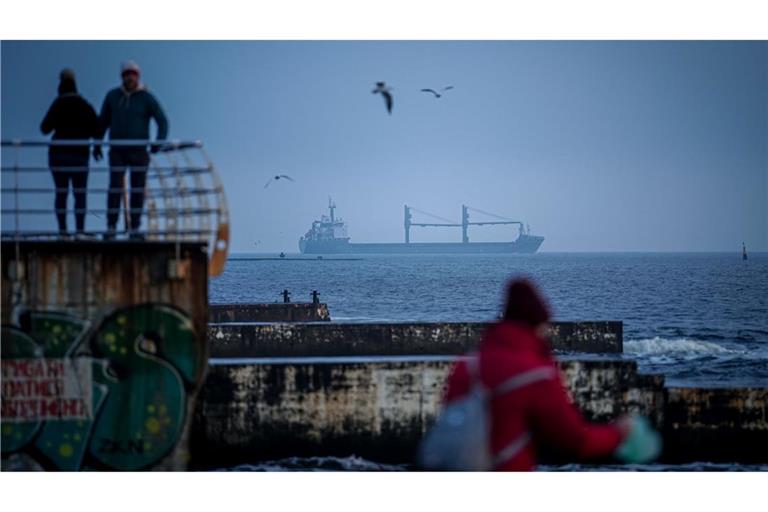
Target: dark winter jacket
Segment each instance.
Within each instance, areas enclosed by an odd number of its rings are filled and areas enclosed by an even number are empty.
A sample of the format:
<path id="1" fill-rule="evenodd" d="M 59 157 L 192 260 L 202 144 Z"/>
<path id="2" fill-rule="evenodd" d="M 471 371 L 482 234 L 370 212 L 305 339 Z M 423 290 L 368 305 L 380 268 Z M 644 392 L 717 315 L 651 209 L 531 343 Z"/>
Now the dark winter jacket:
<path id="1" fill-rule="evenodd" d="M 51 105 L 42 122 L 40 128 L 44 135 L 53 132 L 52 140 L 68 139 L 73 140 L 86 140 L 100 135 L 98 120 L 94 109 L 84 98 L 75 92 L 68 92 L 58 96 Z M 58 155 L 65 156 L 75 156 L 82 157 L 87 161 L 89 154 L 89 146 L 50 146 L 49 151 L 49 156 L 54 157 Z"/>
<path id="2" fill-rule="evenodd" d="M 610 456 L 625 437 L 617 426 L 594 424 L 586 421 L 569 399 L 547 343 L 537 335 L 532 327 L 522 322 L 503 321 L 489 328 L 479 346 L 479 377 L 486 389 L 498 389 L 501 383 L 517 381 L 515 386 L 505 386 L 507 390 L 493 398 L 490 405 L 491 423 L 490 449 L 497 462 L 496 470 L 518 471 L 535 469 L 538 452 L 544 448 L 580 459 Z M 471 383 L 467 363 L 458 362 L 450 375 L 445 400 L 451 402 L 469 393 Z"/>
<path id="3" fill-rule="evenodd" d="M 104 100 L 99 117 L 102 132 L 102 136 L 108 129 L 110 140 L 131 139 L 138 139 L 145 140 L 149 139 L 150 133 L 149 129 L 150 119 L 154 118 L 158 126 L 157 140 L 165 140 L 168 133 L 168 122 L 164 112 L 156 98 L 142 86 L 137 90 L 131 93 L 127 92 L 121 86 L 108 92 Z"/>

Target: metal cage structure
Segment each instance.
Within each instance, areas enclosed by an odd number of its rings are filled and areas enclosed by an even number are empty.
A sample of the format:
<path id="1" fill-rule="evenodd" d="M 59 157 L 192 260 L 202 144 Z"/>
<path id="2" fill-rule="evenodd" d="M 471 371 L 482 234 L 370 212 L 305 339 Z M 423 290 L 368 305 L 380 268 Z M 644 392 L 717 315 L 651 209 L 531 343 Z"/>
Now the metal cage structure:
<path id="1" fill-rule="evenodd" d="M 0 184 L 2 215 L 0 234 L 3 240 L 99 241 L 184 242 L 197 242 L 206 244 L 209 256 L 209 274 L 217 277 L 223 270 L 229 248 L 230 224 L 225 191 L 215 167 L 200 141 L 169 141 L 123 140 L 117 141 L 61 140 L 41 141 L 14 139 L 2 141 Z M 58 167 L 54 170 L 48 165 L 46 149 L 84 147 L 91 153 L 96 146 L 109 146 L 110 150 L 122 147 L 146 149 L 150 155 L 148 168 L 135 167 L 122 174 L 122 187 L 109 189 L 110 173 L 120 168 L 102 164 L 80 167 Z M 57 189 L 51 173 L 62 172 L 86 172 L 88 185 L 83 189 Z M 76 213 L 85 214 L 85 229 L 75 234 L 58 230 L 56 216 L 63 213 L 66 217 Z M 54 200 L 57 193 L 66 193 L 69 202 L 70 191 L 85 194 L 86 209 L 56 209 Z M 131 172 L 146 172 L 145 186 L 131 190 L 129 177 Z M 130 194 L 144 191 L 143 208 L 130 208 Z M 115 232 L 107 228 L 107 214 L 117 215 L 123 228 Z M 107 197 L 111 193 L 121 196 L 118 208 L 108 208 Z M 140 216 L 141 228 L 131 229 L 129 218 L 132 213 Z"/>

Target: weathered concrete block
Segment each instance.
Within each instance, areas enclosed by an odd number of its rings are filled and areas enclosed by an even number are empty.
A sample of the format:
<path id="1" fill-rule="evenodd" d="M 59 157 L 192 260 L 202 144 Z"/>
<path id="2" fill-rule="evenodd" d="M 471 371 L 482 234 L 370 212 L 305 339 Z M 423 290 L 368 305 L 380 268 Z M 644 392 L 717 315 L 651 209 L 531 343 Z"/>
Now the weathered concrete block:
<path id="1" fill-rule="evenodd" d="M 330 321 L 330 316 L 327 304 L 323 303 L 260 303 L 255 304 L 209 304 L 209 322 L 214 323 L 237 322 L 305 322 Z"/>
<path id="2" fill-rule="evenodd" d="M 674 462 L 690 460 L 689 453 L 697 453 L 700 460 L 723 462 L 763 463 L 768 462 L 768 388 L 724 388 L 720 389 L 668 388 L 665 414 L 664 437 L 666 442 L 665 457 Z"/>
<path id="3" fill-rule="evenodd" d="M 221 358 L 256 357 L 287 357 L 373 355 L 407 355 L 430 354 L 460 355 L 473 350 L 489 323 L 390 323 L 356 324 L 331 323 L 323 324 L 277 324 L 214 324 L 209 326 L 209 337 L 212 357 Z M 555 322 L 551 329 L 550 340 L 554 349 L 563 351 L 620 353 L 623 348 L 623 328 L 621 322 Z"/>
<path id="4" fill-rule="evenodd" d="M 302 363 L 295 360 L 267 360 L 238 365 L 213 364 L 199 401 L 192 432 L 192 464 L 197 467 L 213 467 L 287 456 L 332 455 L 358 455 L 380 461 L 410 462 L 423 434 L 438 415 L 445 381 L 454 358 L 436 356 L 417 361 L 413 358 L 386 357 L 357 362 L 327 360 L 323 362 Z M 637 376 L 634 362 L 601 360 L 589 361 L 565 360 L 560 363 L 567 385 L 575 400 L 589 418 L 606 421 L 626 411 L 635 411 L 661 422 L 660 410 L 663 399 L 662 379 Z"/>
<path id="5" fill-rule="evenodd" d="M 594 352 L 623 353 L 623 321 L 581 321 L 579 322 L 553 322 L 550 327 L 548 338 L 556 350 L 579 352 Z"/>
<path id="6" fill-rule="evenodd" d="M 664 376 L 638 374 L 636 362 L 604 360 L 589 361 L 567 358 L 560 361 L 560 368 L 572 399 L 579 406 L 586 417 L 593 421 L 606 422 L 616 419 L 619 415 L 628 412 L 635 412 L 648 417 L 652 424 L 660 427 L 664 421 Z"/>

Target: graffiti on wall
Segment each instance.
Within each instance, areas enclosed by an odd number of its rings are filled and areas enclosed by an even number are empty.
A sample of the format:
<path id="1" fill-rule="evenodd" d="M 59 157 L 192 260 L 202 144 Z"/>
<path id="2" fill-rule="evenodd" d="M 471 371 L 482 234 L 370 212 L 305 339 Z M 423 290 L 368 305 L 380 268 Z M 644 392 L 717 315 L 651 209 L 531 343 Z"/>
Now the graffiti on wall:
<path id="1" fill-rule="evenodd" d="M 72 470 L 89 469 L 137 470 L 151 467 L 170 453 L 180 438 L 186 417 L 188 392 L 198 384 L 202 376 L 204 360 L 190 318 L 181 311 L 169 305 L 149 303 L 136 305 L 117 310 L 103 318 L 94 329 L 89 321 L 56 312 L 26 312 L 20 316 L 19 326 L 2 326 L 2 419 L 0 429 L 2 436 L 2 455 L 23 454 L 45 469 Z"/>

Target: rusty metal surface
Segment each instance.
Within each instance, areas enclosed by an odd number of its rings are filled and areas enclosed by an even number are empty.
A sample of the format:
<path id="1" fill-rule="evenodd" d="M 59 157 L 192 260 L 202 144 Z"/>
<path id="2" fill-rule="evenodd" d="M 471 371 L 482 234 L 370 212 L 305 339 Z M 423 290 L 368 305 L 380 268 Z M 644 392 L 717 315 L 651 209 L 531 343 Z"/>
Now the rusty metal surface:
<path id="1" fill-rule="evenodd" d="M 140 304 L 170 305 L 190 320 L 194 338 L 193 361 L 186 363 L 190 373 L 184 383 L 185 421 L 179 431 L 179 443 L 154 469 L 185 469 L 188 460 L 187 441 L 191 415 L 198 390 L 206 371 L 209 354 L 206 336 L 207 323 L 208 260 L 204 243 L 143 242 L 121 241 L 110 242 L 40 241 L 2 242 L 2 322 L 4 326 L 19 326 L 26 312 L 59 313 L 86 320 L 92 329 L 83 336 L 96 340 L 108 321 L 115 313 Z M 90 354 L 96 345 L 92 343 L 82 343 L 82 353 Z"/>
<path id="2" fill-rule="evenodd" d="M 14 285 L 11 267 L 15 267 L 15 243 L 2 241 L 2 323 L 11 323 L 14 310 L 18 308 L 65 311 L 71 314 L 89 318 L 101 315 L 112 309 L 141 302 L 161 302 L 172 303 L 191 313 L 207 312 L 207 268 L 200 268 L 208 263 L 204 243 L 180 243 L 180 260 L 189 262 L 189 275 L 178 280 L 169 275 L 169 262 L 176 260 L 176 244 L 171 242 L 73 242 L 62 241 L 40 242 L 19 242 L 24 275 L 19 284 L 19 295 L 14 297 Z M 207 316 L 195 319 L 195 328 L 207 325 Z"/>
<path id="3" fill-rule="evenodd" d="M 277 303 L 273 304 L 267 303 L 256 303 L 252 304 L 209 304 L 209 321 L 213 323 L 240 322 L 303 322 L 330 321 L 330 314 L 326 303 Z"/>
<path id="4" fill-rule="evenodd" d="M 256 364 L 212 366 L 199 400 L 194 422 L 191 447 L 194 466 L 206 467 L 298 455 L 357 455 L 382 461 L 409 462 L 420 438 L 437 416 L 451 361 L 394 362 L 390 361 L 348 364 Z M 587 417 L 600 421 L 612 419 L 623 412 L 634 411 L 661 421 L 662 379 L 637 375 L 635 363 L 627 361 L 561 361 L 560 365 L 569 391 Z"/>
<path id="5" fill-rule="evenodd" d="M 297 324 L 275 323 L 271 324 L 223 324 L 211 325 L 208 330 L 212 357 L 228 358 L 245 357 L 288 357 L 321 356 L 374 355 L 461 354 L 473 350 L 489 323 L 355 323 Z M 565 351 L 618 353 L 622 352 L 622 322 L 558 322 L 553 325 L 550 338 L 553 348 Z"/>

